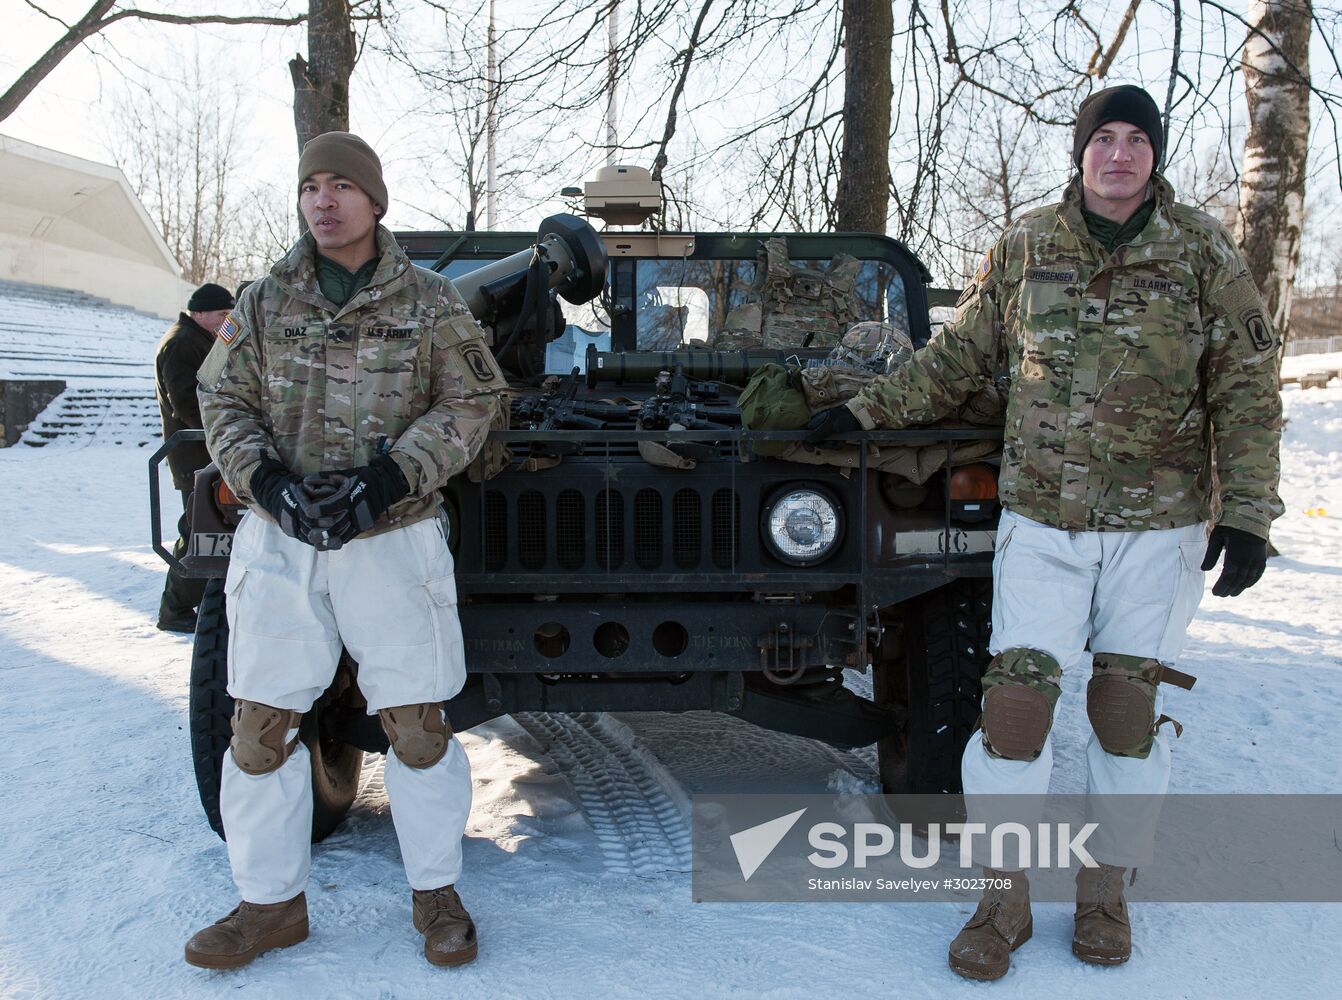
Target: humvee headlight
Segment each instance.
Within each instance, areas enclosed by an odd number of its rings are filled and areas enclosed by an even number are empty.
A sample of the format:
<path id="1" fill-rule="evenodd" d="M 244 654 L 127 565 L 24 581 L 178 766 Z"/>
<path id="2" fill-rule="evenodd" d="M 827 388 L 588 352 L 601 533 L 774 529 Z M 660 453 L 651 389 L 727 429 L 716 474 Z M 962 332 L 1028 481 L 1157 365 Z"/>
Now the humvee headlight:
<path id="1" fill-rule="evenodd" d="M 770 507 L 765 518 L 765 538 L 774 554 L 784 561 L 796 565 L 808 565 L 818 562 L 830 554 L 837 544 L 840 533 L 840 516 L 836 502 L 822 493 L 809 489 L 797 489 L 782 494 Z"/>

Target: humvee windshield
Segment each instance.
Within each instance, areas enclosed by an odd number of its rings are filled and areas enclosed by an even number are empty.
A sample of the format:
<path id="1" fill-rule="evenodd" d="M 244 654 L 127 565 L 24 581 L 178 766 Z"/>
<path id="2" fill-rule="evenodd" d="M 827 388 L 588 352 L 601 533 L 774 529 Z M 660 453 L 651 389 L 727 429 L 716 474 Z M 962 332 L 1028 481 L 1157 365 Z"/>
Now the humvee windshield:
<path id="1" fill-rule="evenodd" d="M 600 351 L 612 351 L 611 321 L 606 304 L 615 298 L 610 282 L 631 281 L 634 289 L 636 349 L 664 351 L 690 345 L 706 345 L 711 330 L 721 329 L 728 312 L 746 302 L 755 276 L 755 260 L 637 258 L 621 260 L 609 270 L 607 294 L 582 306 L 561 302 L 567 326 L 562 335 L 546 347 L 546 373 L 568 374 L 575 366 L 585 371 L 586 350 L 593 344 Z M 903 278 L 888 261 L 863 261 L 856 284 L 860 320 L 885 320 L 917 340 L 911 328 Z M 479 260 L 460 259 L 449 262 L 442 272 L 452 279 L 479 267 Z M 827 266 L 828 259 L 793 260 L 816 270 Z"/>

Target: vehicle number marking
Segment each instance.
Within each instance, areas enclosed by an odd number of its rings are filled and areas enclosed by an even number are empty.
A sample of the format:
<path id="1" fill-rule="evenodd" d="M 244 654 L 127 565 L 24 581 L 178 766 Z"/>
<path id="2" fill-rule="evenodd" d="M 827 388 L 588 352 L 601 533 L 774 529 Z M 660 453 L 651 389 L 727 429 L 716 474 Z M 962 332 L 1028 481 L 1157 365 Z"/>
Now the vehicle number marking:
<path id="1" fill-rule="evenodd" d="M 231 555 L 232 533 L 206 533 L 202 532 L 192 534 L 192 555 L 200 557 L 227 557 Z"/>
<path id="2" fill-rule="evenodd" d="M 927 553 L 946 554 L 948 542 L 950 554 L 963 554 L 994 551 L 996 530 L 986 529 L 967 530 L 952 529 L 949 534 L 941 530 L 902 532 L 897 535 L 898 554 L 902 555 Z"/>

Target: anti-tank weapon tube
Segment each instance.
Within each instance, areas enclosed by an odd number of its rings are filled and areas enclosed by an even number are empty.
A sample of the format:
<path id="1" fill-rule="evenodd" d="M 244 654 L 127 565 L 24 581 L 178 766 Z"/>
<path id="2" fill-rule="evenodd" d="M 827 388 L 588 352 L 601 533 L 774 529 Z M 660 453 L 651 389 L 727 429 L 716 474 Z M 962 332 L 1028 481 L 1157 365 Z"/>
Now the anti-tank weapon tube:
<path id="1" fill-rule="evenodd" d="M 796 350 L 792 351 L 759 349 L 740 351 L 718 351 L 695 349 L 661 352 L 654 351 L 600 352 L 591 344 L 586 353 L 586 380 L 588 388 L 595 388 L 602 383 L 653 383 L 660 372 L 681 369 L 687 378 L 697 380 L 716 380 L 743 387 L 755 371 L 769 363 L 804 365 L 825 359 L 829 352 L 825 350 Z"/>

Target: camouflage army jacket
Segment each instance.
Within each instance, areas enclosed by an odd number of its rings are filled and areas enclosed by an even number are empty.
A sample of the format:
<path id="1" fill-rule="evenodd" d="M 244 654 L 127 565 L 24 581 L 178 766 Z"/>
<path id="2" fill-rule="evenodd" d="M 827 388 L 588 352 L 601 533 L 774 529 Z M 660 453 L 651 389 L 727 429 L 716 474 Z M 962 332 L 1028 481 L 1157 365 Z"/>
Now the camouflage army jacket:
<path id="1" fill-rule="evenodd" d="M 198 373 L 199 395 L 209 451 L 236 495 L 256 508 L 248 486 L 263 448 L 299 474 L 367 465 L 384 436 L 410 487 L 410 495 L 392 507 L 369 533 L 373 534 L 433 516 L 439 506 L 438 488 L 475 458 L 499 409 L 506 383 L 464 301 L 445 277 L 413 266 L 387 230 L 379 226 L 376 241 L 382 258 L 370 283 L 340 309 L 323 297 L 316 282 L 311 235 L 305 235 L 265 278 L 248 286 L 219 333 L 219 340 Z"/>
<path id="2" fill-rule="evenodd" d="M 1075 179 L 1060 204 L 1028 213 L 1011 225 L 984 260 L 974 285 L 961 296 L 954 322 L 899 370 L 875 382 L 847 404 L 865 429 L 930 422 L 949 413 L 994 373 L 1006 371 L 1010 378 L 999 494 L 1006 507 L 1041 523 L 1068 530 L 1128 530 L 1178 527 L 1210 518 L 1213 470 L 1220 482 L 1220 523 L 1266 537 L 1270 521 L 1284 511 L 1277 492 L 1281 411 L 1275 360 L 1279 344 L 1253 280 L 1226 230 L 1210 216 L 1174 202 L 1170 185 L 1158 174 L 1152 179 L 1158 204 L 1142 234 L 1109 255 L 1090 236 L 1080 212 L 1081 182 Z"/>

